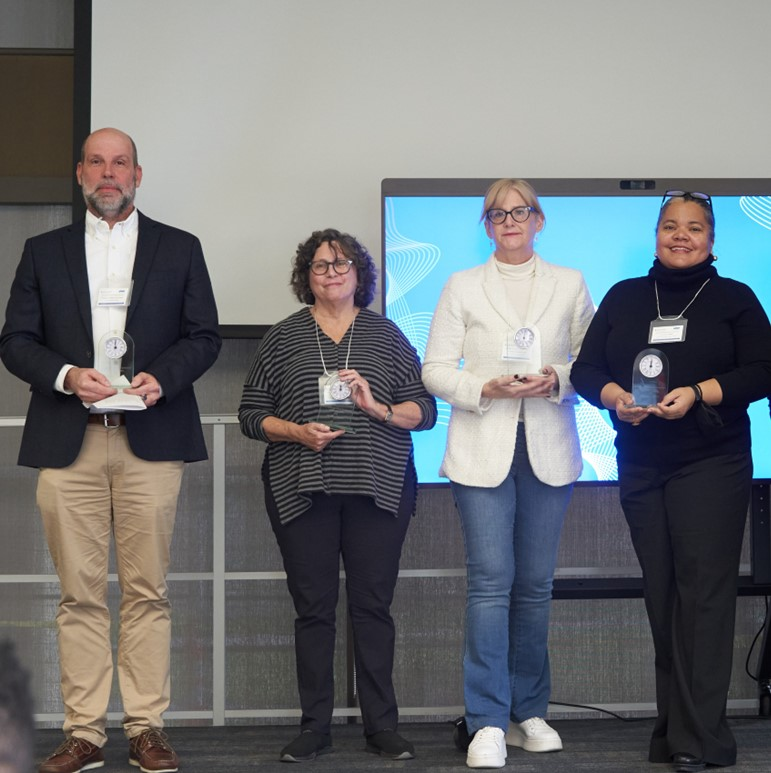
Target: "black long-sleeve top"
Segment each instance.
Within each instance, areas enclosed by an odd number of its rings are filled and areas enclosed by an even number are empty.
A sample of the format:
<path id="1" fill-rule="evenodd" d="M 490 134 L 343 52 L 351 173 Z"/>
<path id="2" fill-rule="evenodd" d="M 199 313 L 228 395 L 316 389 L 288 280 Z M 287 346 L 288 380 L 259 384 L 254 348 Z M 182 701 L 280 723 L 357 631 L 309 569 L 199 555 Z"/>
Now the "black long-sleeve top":
<path id="1" fill-rule="evenodd" d="M 748 404 L 771 394 L 771 325 L 754 292 L 745 284 L 719 276 L 710 259 L 689 269 L 668 270 L 657 259 L 647 276 L 622 281 L 611 288 L 601 303 L 584 339 L 579 355 L 572 368 L 571 379 L 577 392 L 595 406 L 602 408 L 600 393 L 606 384 L 614 382 L 631 392 L 634 361 L 641 350 L 653 347 L 665 353 L 669 362 L 669 390 L 713 378 L 719 382 L 723 395 L 722 402 L 715 409 L 724 424 L 708 432 L 698 426 L 696 405 L 681 420 L 667 420 L 651 416 L 637 426 L 619 421 L 614 410 L 610 414 L 617 436 L 615 441 L 619 460 L 638 464 L 679 465 L 716 455 L 749 452 L 751 443 Z M 683 315 L 688 321 L 684 342 L 648 344 L 650 322 L 657 318 L 656 284 L 662 317 L 673 317 L 681 313 L 707 279 L 707 283 Z"/>

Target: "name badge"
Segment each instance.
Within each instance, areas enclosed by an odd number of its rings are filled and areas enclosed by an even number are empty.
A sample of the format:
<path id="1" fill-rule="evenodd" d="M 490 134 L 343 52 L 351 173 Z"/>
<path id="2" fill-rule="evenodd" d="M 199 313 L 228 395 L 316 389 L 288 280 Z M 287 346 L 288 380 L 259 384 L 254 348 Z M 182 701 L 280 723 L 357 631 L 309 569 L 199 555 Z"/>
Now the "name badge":
<path id="1" fill-rule="evenodd" d="M 353 405 L 351 385 L 339 378 L 338 372 L 333 373 L 320 376 L 318 380 L 319 388 L 319 405 Z"/>
<path id="2" fill-rule="evenodd" d="M 98 292 L 97 303 L 97 307 L 129 307 L 133 285 L 133 280 L 127 287 L 106 287 L 100 288 Z"/>
<path id="3" fill-rule="evenodd" d="M 677 320 L 665 320 L 655 319 L 650 324 L 648 344 L 684 342 L 686 337 L 687 319 L 682 318 Z"/>
<path id="4" fill-rule="evenodd" d="M 537 330 L 533 327 L 523 327 L 516 330 L 510 330 L 507 334 L 503 344 L 501 359 L 507 360 L 530 361 L 536 348 L 537 336 Z"/>

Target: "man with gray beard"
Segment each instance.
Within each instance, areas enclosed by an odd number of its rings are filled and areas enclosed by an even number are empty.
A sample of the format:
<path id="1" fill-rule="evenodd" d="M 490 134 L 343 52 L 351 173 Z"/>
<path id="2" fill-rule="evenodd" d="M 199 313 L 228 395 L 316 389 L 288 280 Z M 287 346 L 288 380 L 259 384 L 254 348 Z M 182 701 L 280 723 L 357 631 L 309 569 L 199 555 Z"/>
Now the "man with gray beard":
<path id="1" fill-rule="evenodd" d="M 105 725 L 113 672 L 107 589 L 108 561 L 112 534 L 121 596 L 117 665 L 130 763 L 145 773 L 173 773 L 179 762 L 163 731 L 163 714 L 170 702 L 170 609 L 166 581 L 177 501 L 184 463 L 207 458 L 193 384 L 215 361 L 220 347 L 216 306 L 200 243 L 193 235 L 154 221 L 136 210 L 133 197 L 143 178 L 133 140 L 122 131 L 109 128 L 96 131 L 85 140 L 76 173 L 88 209 L 84 220 L 28 240 L 12 286 L 0 342 L 0 357 L 9 371 L 31 385 L 31 394 L 18 463 L 39 469 L 37 501 L 61 590 L 57 621 L 65 740 L 39 768 L 39 773 L 76 773 L 104 766 Z"/>

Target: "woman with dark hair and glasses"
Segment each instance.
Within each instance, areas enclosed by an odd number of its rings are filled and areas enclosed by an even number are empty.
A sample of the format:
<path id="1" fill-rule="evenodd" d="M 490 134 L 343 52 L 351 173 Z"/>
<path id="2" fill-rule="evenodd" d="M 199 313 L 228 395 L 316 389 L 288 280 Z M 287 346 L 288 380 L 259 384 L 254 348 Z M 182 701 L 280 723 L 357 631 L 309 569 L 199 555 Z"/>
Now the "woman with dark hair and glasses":
<path id="1" fill-rule="evenodd" d="M 656 228 L 656 256 L 648 276 L 622 281 L 611 288 L 599 306 L 571 375 L 576 390 L 592 404 L 608 409 L 615 429 L 621 503 L 643 574 L 644 595 L 655 648 L 657 718 L 648 752 L 650 762 L 673 762 L 676 771 L 698 771 L 709 765 L 728 766 L 736 762 L 736 743 L 726 719 L 726 704 L 731 675 L 738 568 L 752 480 L 748 404 L 771 393 L 771 326 L 756 296 L 747 285 L 719 276 L 713 263 L 714 216 L 709 195 L 671 190 L 664 196 Z"/>
<path id="2" fill-rule="evenodd" d="M 345 568 L 348 609 L 352 625 L 357 686 L 367 750 L 392 759 L 409 759 L 415 754 L 412 745 L 397 733 L 398 712 L 392 679 L 395 633 L 390 613 L 403 541 L 416 504 L 417 487 L 410 431 L 430 429 L 436 421 L 436 403 L 423 386 L 417 353 L 394 323 L 367 308 L 375 293 L 376 270 L 370 254 L 355 238 L 333 229 L 315 232 L 296 250 L 291 285 L 299 301 L 308 305 L 271 328 L 265 336 L 247 376 L 238 416 L 244 435 L 268 443 L 262 470 L 267 512 L 281 552 L 296 613 L 295 646 L 301 711 L 301 734 L 280 752 L 282 761 L 302 762 L 332 750 L 330 730 L 334 701 L 333 668 L 340 555 Z"/>
<path id="3" fill-rule="evenodd" d="M 570 381 L 570 369 L 593 313 L 593 305 L 580 271 L 549 264 L 534 252 L 534 240 L 546 222 L 536 194 L 525 180 L 502 179 L 493 184 L 486 194 L 481 218 L 495 251 L 484 264 L 452 275 L 443 290 L 432 321 L 423 372 L 425 386 L 453 407 L 441 473 L 450 479 L 463 533 L 467 560 L 466 640 L 463 667 L 466 730 L 473 737 L 467 749 L 467 765 L 472 768 L 500 768 L 506 763 L 506 744 L 534 752 L 558 751 L 563 747 L 558 733 L 545 722 L 550 694 L 550 675 L 547 645 L 552 587 L 560 533 L 573 482 L 580 476 L 582 465 L 574 408 L 577 398 Z"/>

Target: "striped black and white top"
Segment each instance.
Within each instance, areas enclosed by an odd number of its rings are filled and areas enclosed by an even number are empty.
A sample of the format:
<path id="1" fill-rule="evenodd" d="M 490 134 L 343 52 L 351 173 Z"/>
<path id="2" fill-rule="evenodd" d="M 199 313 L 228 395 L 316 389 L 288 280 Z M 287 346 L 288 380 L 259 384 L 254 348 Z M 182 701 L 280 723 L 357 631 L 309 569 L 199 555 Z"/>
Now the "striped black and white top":
<path id="1" fill-rule="evenodd" d="M 239 410 L 240 429 L 246 436 L 269 443 L 265 459 L 266 471 L 282 523 L 295 518 L 310 506 L 312 492 L 370 495 L 380 508 L 396 513 L 408 465 L 413 467 L 411 432 L 380 421 L 354 408 L 345 422 L 356 431 L 342 435 L 318 453 L 298 443 L 270 442 L 262 431 L 262 420 L 271 416 L 297 423 L 320 420 L 319 377 L 324 375 L 318 341 L 320 341 L 327 372 L 345 368 L 350 341 L 349 367 L 355 369 L 368 381 L 373 396 L 377 401 L 392 405 L 411 400 L 420 406 L 422 418 L 415 430 L 432 429 L 437 418 L 436 402 L 422 384 L 420 362 L 415 350 L 394 322 L 368 309 L 361 309 L 352 327 L 338 345 L 319 329 L 318 340 L 315 320 L 307 307 L 273 326 L 265 336 L 248 373 Z"/>

